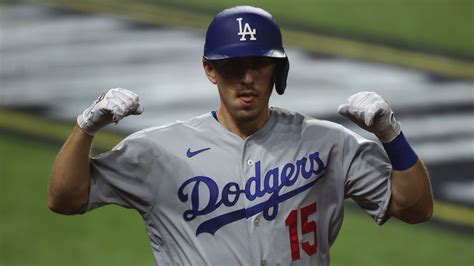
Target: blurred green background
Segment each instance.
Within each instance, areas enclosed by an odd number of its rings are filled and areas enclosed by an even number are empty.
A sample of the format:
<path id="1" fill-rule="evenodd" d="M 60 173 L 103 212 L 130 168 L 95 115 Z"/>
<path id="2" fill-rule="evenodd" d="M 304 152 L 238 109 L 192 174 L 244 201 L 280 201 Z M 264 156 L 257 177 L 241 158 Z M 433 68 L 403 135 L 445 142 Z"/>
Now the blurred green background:
<path id="1" fill-rule="evenodd" d="M 1 177 L 0 224 L 0 265 L 153 265 L 153 259 L 142 221 L 136 212 L 112 206 L 103 208 L 82 216 L 60 216 L 47 209 L 47 182 L 54 158 L 73 125 L 39 122 L 35 130 L 30 130 L 34 121 L 22 118 L 18 120 L 0 119 L 0 173 Z M 316 36 L 342 37 L 343 41 L 339 50 L 341 55 L 354 47 L 344 47 L 344 40 L 361 42 L 370 45 L 374 44 L 410 51 L 420 51 L 424 54 L 447 57 L 451 60 L 470 60 L 474 55 L 474 2 L 466 0 L 363 0 L 271 1 L 186 1 L 182 0 L 166 1 L 134 1 L 21 1 L 29 3 L 57 5 L 86 11 L 126 15 L 142 21 L 167 21 L 166 25 L 185 25 L 203 31 L 212 16 L 221 9 L 237 4 L 248 4 L 260 6 L 270 11 L 286 29 L 302 32 L 305 37 L 291 42 L 305 48 L 313 44 L 306 41 Z M 450 227 L 431 222 L 419 225 L 406 225 L 393 219 L 380 228 L 366 215 L 351 204 L 346 212 L 343 228 L 332 250 L 331 265 L 474 265 L 474 240 L 472 227 Z M 103 150 L 118 142 L 120 136 L 103 133 L 96 141 L 96 146 Z M 157 17 L 145 11 L 149 5 L 166 10 L 167 16 Z M 400 53 L 379 60 L 403 65 L 406 60 L 399 60 Z M 415 66 L 430 69 L 430 62 L 428 58 Z M 364 59 L 364 52 L 358 52 L 355 56 Z M 329 51 L 316 46 L 315 51 Z M 439 69 L 453 69 L 459 68 L 443 66 Z M 3 0 L 3 5 L 12 3 Z M 362 46 L 372 50 L 372 46 Z"/>

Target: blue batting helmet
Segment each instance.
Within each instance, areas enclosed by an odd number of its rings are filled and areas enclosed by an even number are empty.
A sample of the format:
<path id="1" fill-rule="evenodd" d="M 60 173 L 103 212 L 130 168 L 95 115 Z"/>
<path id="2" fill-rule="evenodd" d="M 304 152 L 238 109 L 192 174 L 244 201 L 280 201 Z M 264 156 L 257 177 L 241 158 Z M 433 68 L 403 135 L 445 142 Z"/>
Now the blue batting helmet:
<path id="1" fill-rule="evenodd" d="M 222 11 L 216 15 L 207 30 L 203 57 L 207 60 L 216 60 L 239 57 L 258 56 L 277 58 L 281 59 L 276 68 L 276 72 L 275 87 L 278 94 L 284 94 L 289 68 L 289 62 L 283 47 L 281 32 L 279 27 L 268 12 L 259 8 L 248 6 L 237 6 Z"/>

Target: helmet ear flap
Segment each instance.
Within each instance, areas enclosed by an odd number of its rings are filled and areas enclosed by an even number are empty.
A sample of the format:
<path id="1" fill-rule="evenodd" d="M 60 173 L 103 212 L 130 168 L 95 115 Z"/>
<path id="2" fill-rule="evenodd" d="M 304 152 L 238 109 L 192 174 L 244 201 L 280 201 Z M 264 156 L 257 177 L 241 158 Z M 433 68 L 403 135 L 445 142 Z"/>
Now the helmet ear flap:
<path id="1" fill-rule="evenodd" d="M 289 69 L 289 62 L 288 58 L 283 58 L 279 60 L 277 61 L 279 61 L 276 66 L 275 73 L 275 88 L 278 94 L 281 95 L 283 94 L 286 88 L 287 84 L 287 80 Z"/>

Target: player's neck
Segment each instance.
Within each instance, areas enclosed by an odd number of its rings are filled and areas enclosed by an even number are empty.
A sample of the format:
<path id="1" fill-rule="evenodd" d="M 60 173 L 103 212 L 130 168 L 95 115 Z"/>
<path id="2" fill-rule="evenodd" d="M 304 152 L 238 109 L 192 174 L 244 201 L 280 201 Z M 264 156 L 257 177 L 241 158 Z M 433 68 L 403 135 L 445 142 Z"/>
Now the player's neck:
<path id="1" fill-rule="evenodd" d="M 269 108 L 265 111 L 259 114 L 255 119 L 247 120 L 240 120 L 233 116 L 223 108 L 219 108 L 217 112 L 217 118 L 220 124 L 221 124 L 228 130 L 234 134 L 244 139 L 258 131 L 258 130 L 264 126 L 270 117 L 271 113 L 271 109 Z"/>

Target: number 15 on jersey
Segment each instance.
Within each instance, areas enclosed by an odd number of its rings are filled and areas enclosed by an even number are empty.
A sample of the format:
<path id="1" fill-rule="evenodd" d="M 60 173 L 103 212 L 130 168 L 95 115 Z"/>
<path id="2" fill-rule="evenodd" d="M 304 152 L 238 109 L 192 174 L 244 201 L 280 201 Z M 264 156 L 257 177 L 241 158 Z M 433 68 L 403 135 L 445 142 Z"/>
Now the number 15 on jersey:
<path id="1" fill-rule="evenodd" d="M 310 215 L 317 212 L 317 203 L 313 203 L 299 209 L 294 209 L 290 212 L 285 221 L 285 225 L 288 227 L 289 233 L 289 237 L 291 252 L 291 256 L 293 261 L 300 259 L 300 243 L 298 234 L 298 230 L 301 230 L 301 235 L 307 235 L 313 236 L 313 241 L 301 241 L 301 247 L 308 256 L 311 256 L 317 253 L 317 225 L 315 221 L 309 221 L 308 219 Z M 298 215 L 300 215 L 300 224 L 297 224 L 298 219 Z"/>

